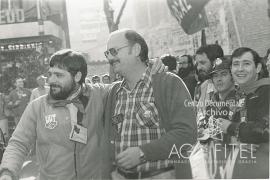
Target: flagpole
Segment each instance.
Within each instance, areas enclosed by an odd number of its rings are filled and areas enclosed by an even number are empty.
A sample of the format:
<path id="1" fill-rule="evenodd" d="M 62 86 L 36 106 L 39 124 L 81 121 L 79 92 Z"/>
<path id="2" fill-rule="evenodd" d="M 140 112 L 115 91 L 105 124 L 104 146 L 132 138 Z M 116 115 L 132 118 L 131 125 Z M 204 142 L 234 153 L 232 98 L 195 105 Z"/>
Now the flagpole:
<path id="1" fill-rule="evenodd" d="M 206 38 L 205 29 L 202 29 L 201 32 L 201 46 L 206 46 L 207 42 L 206 43 Z"/>
<path id="2" fill-rule="evenodd" d="M 11 0 L 8 0 L 8 10 L 11 10 Z"/>
<path id="3" fill-rule="evenodd" d="M 239 32 L 238 26 L 237 25 L 235 16 L 234 11 L 232 6 L 232 2 L 233 1 L 229 0 L 229 6 L 232 17 L 233 23 L 236 33 L 237 39 L 239 46 L 240 47 L 242 47 L 242 44 Z"/>
<path id="4" fill-rule="evenodd" d="M 37 20 L 40 20 L 41 19 L 40 10 L 40 4 L 39 0 L 36 0 L 37 14 Z"/>

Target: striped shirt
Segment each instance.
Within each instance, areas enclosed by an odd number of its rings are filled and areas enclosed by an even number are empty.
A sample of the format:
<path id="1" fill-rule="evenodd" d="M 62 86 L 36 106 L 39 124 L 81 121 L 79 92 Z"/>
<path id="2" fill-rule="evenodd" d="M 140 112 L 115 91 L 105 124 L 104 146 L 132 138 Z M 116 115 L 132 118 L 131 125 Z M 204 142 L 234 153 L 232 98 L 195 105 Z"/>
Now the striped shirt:
<path id="1" fill-rule="evenodd" d="M 160 127 L 160 118 L 156 107 L 154 103 L 155 101 L 153 93 L 153 89 L 151 81 L 150 68 L 147 68 L 141 79 L 137 83 L 134 89 L 130 90 L 129 89 L 125 79 L 121 84 L 117 94 L 116 106 L 113 119 L 113 123 L 117 128 L 118 132 L 115 141 L 115 151 L 116 155 L 130 147 L 138 147 L 144 144 L 150 143 L 152 141 L 158 139 L 165 134 L 165 129 Z M 133 171 L 139 172 L 162 169 L 168 167 L 168 162 L 164 160 L 160 160 L 156 161 L 147 161 L 146 163 L 138 165 Z"/>

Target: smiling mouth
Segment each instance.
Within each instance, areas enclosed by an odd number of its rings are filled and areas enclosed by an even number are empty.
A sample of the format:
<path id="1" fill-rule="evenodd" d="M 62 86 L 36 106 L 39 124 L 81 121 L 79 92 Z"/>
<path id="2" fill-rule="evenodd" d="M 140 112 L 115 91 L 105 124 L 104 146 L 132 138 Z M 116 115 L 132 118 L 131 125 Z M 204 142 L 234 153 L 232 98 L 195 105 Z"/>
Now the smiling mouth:
<path id="1" fill-rule="evenodd" d="M 237 74 L 236 76 L 240 78 L 243 78 L 247 76 L 243 74 L 242 74 Z"/>

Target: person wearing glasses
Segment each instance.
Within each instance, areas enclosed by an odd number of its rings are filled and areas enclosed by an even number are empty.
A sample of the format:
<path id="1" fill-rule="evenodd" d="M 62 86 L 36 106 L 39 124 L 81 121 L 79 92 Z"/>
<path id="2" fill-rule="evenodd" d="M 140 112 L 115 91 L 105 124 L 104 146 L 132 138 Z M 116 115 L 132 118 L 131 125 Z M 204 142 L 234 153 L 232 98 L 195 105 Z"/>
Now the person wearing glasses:
<path id="1" fill-rule="evenodd" d="M 183 144 L 187 144 L 191 145 L 195 143 L 197 135 L 195 113 L 192 107 L 187 107 L 183 104 L 185 100 L 189 101 L 191 98 L 186 87 L 181 79 L 177 76 L 169 72 L 157 74 L 151 76 L 151 71 L 152 67 L 149 63 L 148 54 L 148 47 L 143 37 L 134 30 L 126 29 L 121 29 L 110 34 L 105 54 L 114 71 L 124 77 L 124 80 L 114 85 L 109 94 L 106 108 L 105 119 L 105 128 L 110 130 L 108 136 L 111 143 L 113 166 L 112 179 L 155 179 L 191 178 L 191 171 L 188 162 L 175 164 L 171 160 L 170 152 L 174 146 L 178 149 L 182 146 L 183 154 L 187 151 L 188 147 Z M 173 157 L 175 158 L 183 160 L 183 157 Z"/>
<path id="2" fill-rule="evenodd" d="M 87 73 L 87 66 L 86 61 L 82 53 L 69 49 L 63 49 L 53 54 L 50 59 L 48 74 L 48 83 L 50 86 L 50 90 L 48 94 L 36 99 L 29 103 L 20 120 L 18 125 L 13 134 L 5 151 L 0 168 L 0 180 L 4 180 L 19 179 L 21 167 L 33 144 L 36 143 L 36 152 L 38 161 L 40 166 L 37 179 L 43 180 L 56 179 L 66 180 L 105 179 L 109 179 L 110 175 L 106 173 L 110 162 L 105 158 L 108 153 L 109 149 L 104 149 L 105 145 L 103 121 L 103 116 L 107 94 L 110 86 L 99 83 L 94 85 L 88 83 L 84 83 Z M 165 70 L 161 62 L 156 61 L 154 65 L 154 73 Z"/>

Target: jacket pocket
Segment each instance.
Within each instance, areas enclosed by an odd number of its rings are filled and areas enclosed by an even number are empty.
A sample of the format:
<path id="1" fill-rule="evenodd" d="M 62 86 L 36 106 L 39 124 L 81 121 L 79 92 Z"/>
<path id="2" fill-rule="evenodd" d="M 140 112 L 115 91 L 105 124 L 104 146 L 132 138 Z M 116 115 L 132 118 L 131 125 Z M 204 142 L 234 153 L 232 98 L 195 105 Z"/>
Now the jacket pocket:
<path id="1" fill-rule="evenodd" d="M 158 112 L 156 107 L 154 103 L 148 102 L 140 102 L 136 104 L 137 111 L 136 116 L 136 124 L 141 127 L 155 128 L 159 127 L 159 125 Z"/>

